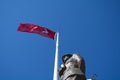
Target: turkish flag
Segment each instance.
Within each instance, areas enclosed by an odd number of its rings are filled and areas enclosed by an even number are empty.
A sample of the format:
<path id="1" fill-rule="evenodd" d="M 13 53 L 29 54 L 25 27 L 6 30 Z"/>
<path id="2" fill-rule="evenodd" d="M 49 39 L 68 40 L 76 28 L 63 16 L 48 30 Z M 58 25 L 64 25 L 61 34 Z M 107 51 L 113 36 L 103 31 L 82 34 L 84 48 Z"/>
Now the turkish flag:
<path id="1" fill-rule="evenodd" d="M 53 31 L 44 27 L 33 24 L 20 24 L 18 28 L 19 33 L 20 32 L 24 32 L 35 33 L 46 37 L 50 38 L 54 40 L 54 37 L 56 32 Z"/>

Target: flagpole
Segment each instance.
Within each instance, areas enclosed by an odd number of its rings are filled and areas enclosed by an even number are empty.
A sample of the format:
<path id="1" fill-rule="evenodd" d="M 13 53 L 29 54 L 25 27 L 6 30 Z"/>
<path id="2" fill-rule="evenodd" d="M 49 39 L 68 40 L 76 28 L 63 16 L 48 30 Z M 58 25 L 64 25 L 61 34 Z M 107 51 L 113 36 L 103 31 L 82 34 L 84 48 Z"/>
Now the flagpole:
<path id="1" fill-rule="evenodd" d="M 59 32 L 57 32 L 56 36 L 57 34 L 56 45 L 55 57 L 54 66 L 54 71 L 53 80 L 58 80 L 58 48 L 59 36 Z"/>

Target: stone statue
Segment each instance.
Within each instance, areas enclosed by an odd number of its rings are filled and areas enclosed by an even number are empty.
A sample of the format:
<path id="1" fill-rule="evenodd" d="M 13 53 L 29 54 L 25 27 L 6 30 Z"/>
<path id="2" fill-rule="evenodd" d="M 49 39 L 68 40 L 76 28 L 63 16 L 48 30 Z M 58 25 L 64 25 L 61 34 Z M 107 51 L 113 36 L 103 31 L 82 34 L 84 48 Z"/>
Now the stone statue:
<path id="1" fill-rule="evenodd" d="M 63 80 L 86 80 L 85 71 L 85 61 L 84 60 L 80 55 L 76 54 L 64 54 L 66 55 L 62 56 L 63 65 L 62 63 L 61 66 L 58 71 L 59 73 L 60 79 Z"/>

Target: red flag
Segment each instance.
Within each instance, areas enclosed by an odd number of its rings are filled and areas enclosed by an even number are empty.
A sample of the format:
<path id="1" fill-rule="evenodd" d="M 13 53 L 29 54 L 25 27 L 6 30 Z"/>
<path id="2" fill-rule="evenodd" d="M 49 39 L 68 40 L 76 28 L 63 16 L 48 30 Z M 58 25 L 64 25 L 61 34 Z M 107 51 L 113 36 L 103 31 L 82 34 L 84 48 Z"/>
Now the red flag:
<path id="1" fill-rule="evenodd" d="M 55 33 L 57 33 L 53 31 L 44 27 L 39 26 L 34 24 L 20 24 L 18 28 L 18 31 L 21 32 L 26 32 L 39 34 L 46 37 L 53 39 L 54 39 Z"/>

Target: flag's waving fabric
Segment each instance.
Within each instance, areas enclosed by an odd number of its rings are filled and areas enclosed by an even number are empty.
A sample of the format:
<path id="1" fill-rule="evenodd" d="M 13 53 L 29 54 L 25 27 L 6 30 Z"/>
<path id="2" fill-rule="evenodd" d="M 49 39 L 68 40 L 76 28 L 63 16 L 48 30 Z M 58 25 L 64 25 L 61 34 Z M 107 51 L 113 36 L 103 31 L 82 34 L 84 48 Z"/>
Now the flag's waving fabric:
<path id="1" fill-rule="evenodd" d="M 18 28 L 18 31 L 21 32 L 26 32 L 39 34 L 46 37 L 53 39 L 54 39 L 55 33 L 57 33 L 53 31 L 44 27 L 33 24 L 20 24 Z"/>

